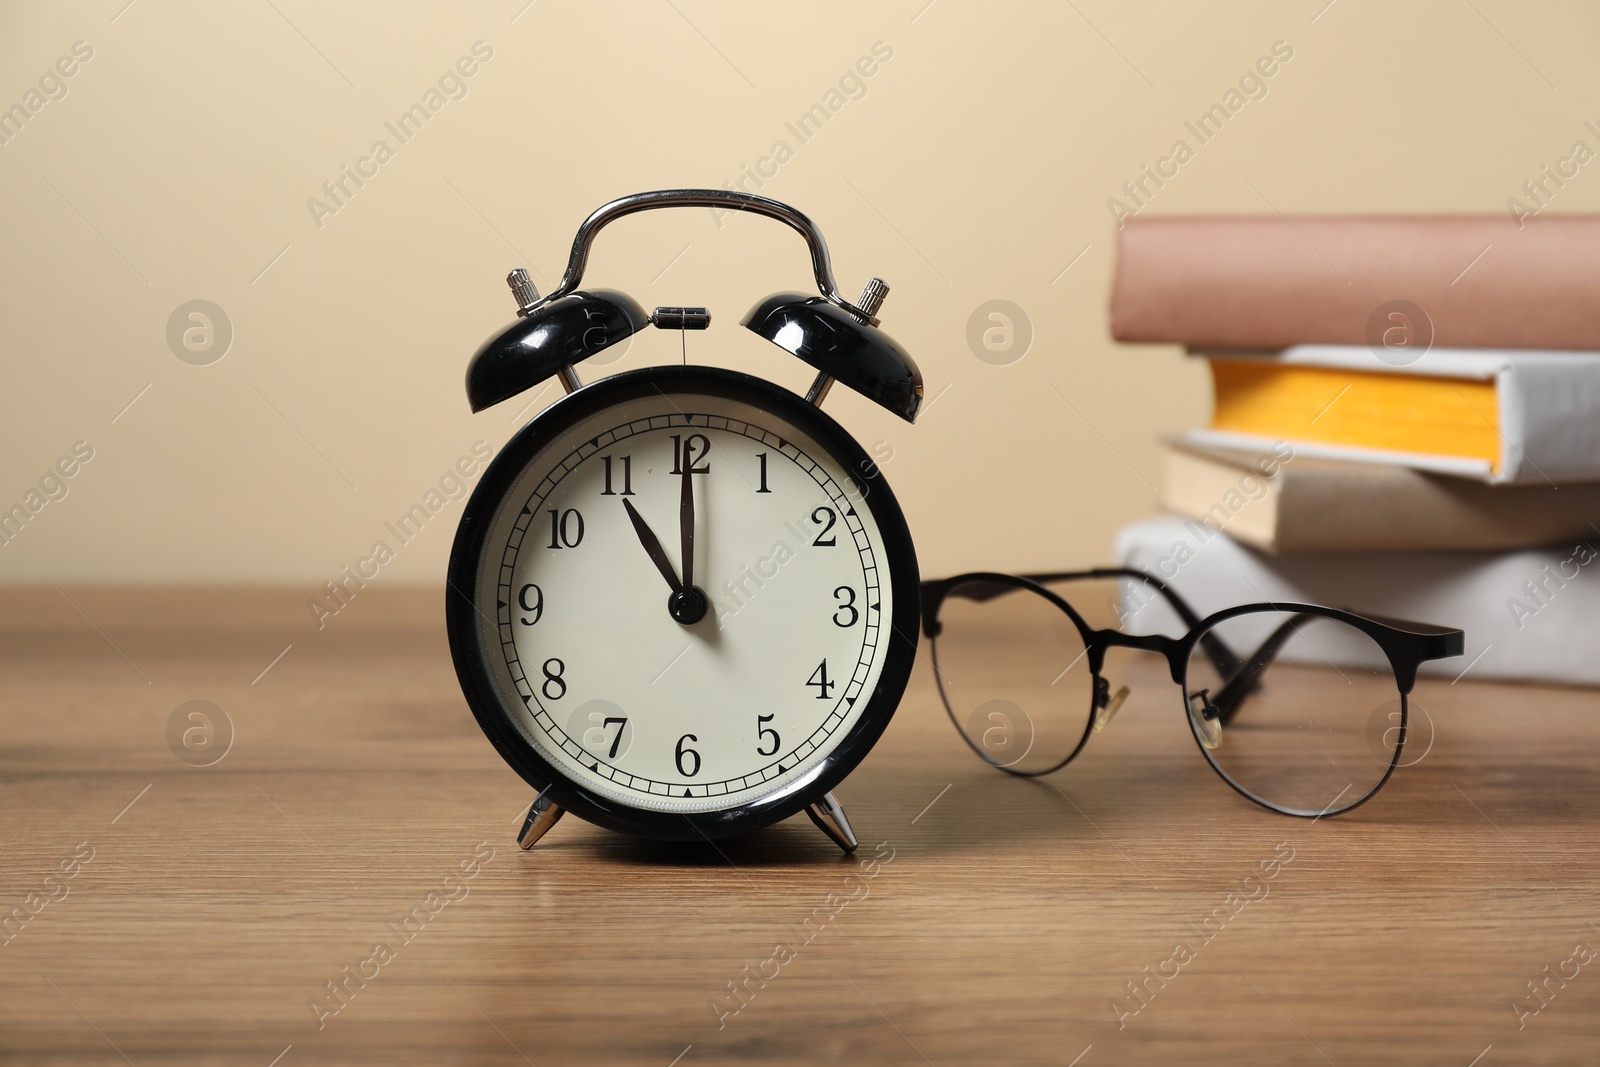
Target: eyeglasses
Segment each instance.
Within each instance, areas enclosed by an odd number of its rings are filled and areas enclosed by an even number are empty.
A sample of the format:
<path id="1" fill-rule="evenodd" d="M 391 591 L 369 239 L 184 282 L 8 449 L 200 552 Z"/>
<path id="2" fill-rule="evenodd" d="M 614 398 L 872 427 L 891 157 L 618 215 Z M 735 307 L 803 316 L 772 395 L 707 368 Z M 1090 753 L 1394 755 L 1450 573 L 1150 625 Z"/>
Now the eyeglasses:
<path id="1" fill-rule="evenodd" d="M 947 711 L 966 742 L 985 762 L 1016 776 L 1041 776 L 1063 768 L 1114 715 L 1129 690 L 1112 691 L 1102 672 L 1107 648 L 1120 647 L 1159 653 L 1166 658 L 1172 679 L 1182 689 L 1183 713 L 1208 763 L 1239 793 L 1263 807 L 1289 815 L 1314 818 L 1347 812 L 1374 796 L 1398 764 L 1406 738 L 1407 704 L 1421 662 L 1462 655 L 1465 637 L 1460 629 L 1371 617 L 1309 604 L 1263 603 L 1234 607 L 1201 619 L 1181 597 L 1157 578 L 1137 569 L 1106 569 L 1022 576 L 975 572 L 922 584 L 922 627 L 931 644 L 937 684 Z M 1133 579 L 1149 584 L 1190 628 L 1186 636 L 1138 635 L 1090 627 L 1072 605 L 1045 586 L 1091 579 Z"/>

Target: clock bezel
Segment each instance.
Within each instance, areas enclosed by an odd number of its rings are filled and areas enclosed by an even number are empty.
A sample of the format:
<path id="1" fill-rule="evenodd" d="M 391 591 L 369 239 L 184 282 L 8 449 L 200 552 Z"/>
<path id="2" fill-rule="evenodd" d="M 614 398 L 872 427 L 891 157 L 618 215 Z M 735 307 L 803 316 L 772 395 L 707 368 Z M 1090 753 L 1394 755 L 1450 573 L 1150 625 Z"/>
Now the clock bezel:
<path id="1" fill-rule="evenodd" d="M 517 432 L 490 463 L 466 504 L 452 549 L 447 578 L 446 619 L 450 649 L 462 690 L 477 722 L 500 756 L 537 792 L 581 818 L 613 830 L 653 839 L 682 841 L 723 837 L 758 829 L 794 815 L 823 797 L 859 765 L 888 726 L 906 689 L 914 663 L 920 615 L 920 581 L 914 546 L 904 516 L 880 468 L 853 437 L 825 412 L 779 386 L 750 375 L 720 368 L 667 366 L 628 371 L 591 383 L 558 400 Z M 784 419 L 801 429 L 855 480 L 879 530 L 892 596 L 887 647 L 878 681 L 848 733 L 807 775 L 768 795 L 727 808 L 691 813 L 641 809 L 602 795 L 570 777 L 541 755 L 519 716 L 501 704 L 480 622 L 485 616 L 476 604 L 482 559 L 494 514 L 532 457 L 573 426 L 614 405 L 659 394 L 697 394 L 749 404 Z"/>

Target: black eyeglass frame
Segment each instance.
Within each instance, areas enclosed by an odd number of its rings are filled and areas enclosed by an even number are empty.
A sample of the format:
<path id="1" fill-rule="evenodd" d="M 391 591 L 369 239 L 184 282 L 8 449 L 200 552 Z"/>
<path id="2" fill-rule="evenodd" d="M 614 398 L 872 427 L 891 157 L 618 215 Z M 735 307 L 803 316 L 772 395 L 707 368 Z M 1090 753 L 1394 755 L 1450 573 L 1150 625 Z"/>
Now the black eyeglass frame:
<path id="1" fill-rule="evenodd" d="M 967 735 L 936 677 L 946 711 L 964 742 L 987 764 L 1017 777 L 1039 777 L 1062 769 L 1082 751 L 1093 731 L 1097 711 L 1109 704 L 1109 684 L 1102 674 L 1106 651 L 1116 646 L 1164 655 L 1173 682 L 1187 693 L 1187 669 L 1197 645 L 1227 683 L 1242 676 L 1243 659 L 1212 632 L 1217 624 L 1241 615 L 1274 612 L 1290 615 L 1291 620 L 1306 616 L 1324 617 L 1351 625 L 1371 638 L 1387 657 L 1400 693 L 1400 721 L 1394 753 L 1381 779 L 1364 795 L 1344 807 L 1317 812 L 1281 807 L 1268 802 L 1243 788 L 1208 753 L 1191 714 L 1184 715 L 1207 763 L 1240 795 L 1268 810 L 1297 817 L 1314 818 L 1346 813 L 1366 802 L 1382 788 L 1400 762 L 1408 726 L 1408 701 L 1421 663 L 1464 654 L 1464 632 L 1456 628 L 1354 613 L 1346 610 L 1297 603 L 1267 602 L 1239 605 L 1203 618 L 1174 590 L 1156 576 L 1134 568 L 1094 568 L 1089 570 L 1022 575 L 976 572 L 921 582 L 922 633 L 930 640 L 934 670 L 938 673 L 939 610 L 952 591 L 961 588 L 963 598 L 984 601 L 1018 589 L 1041 595 L 1068 616 L 1080 633 L 1092 678 L 1091 704 L 1082 735 L 1069 755 L 1053 766 L 1040 771 L 1022 771 L 993 762 Z M 1046 583 L 1125 577 L 1143 581 L 1162 596 L 1189 629 L 1183 637 L 1129 634 L 1113 628 L 1093 629 L 1066 599 L 1046 587 Z M 1277 633 L 1252 658 L 1252 662 L 1264 652 L 1275 653 L 1282 640 Z M 1221 714 L 1225 725 L 1239 709 L 1235 702 Z"/>

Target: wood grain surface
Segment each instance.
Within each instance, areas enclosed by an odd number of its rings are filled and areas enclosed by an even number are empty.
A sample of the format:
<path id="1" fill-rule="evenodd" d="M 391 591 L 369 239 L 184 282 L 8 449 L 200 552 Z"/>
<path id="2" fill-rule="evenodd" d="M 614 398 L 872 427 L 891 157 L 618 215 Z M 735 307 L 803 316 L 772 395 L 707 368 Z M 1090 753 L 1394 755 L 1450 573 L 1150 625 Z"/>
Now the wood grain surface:
<path id="1" fill-rule="evenodd" d="M 1134 696 L 1073 766 L 1043 781 L 1013 780 L 978 763 L 944 719 L 925 659 L 887 736 L 839 792 L 864 846 L 847 859 L 803 818 L 716 846 L 656 846 L 565 819 L 532 853 L 513 843 L 531 792 L 495 755 L 463 705 L 444 642 L 440 591 L 370 589 L 318 631 L 298 590 L 56 590 L 48 586 L 0 591 L 0 918 L 0 1062 L 23 1064 L 626 1064 L 783 1063 L 944 1064 L 1556 1064 L 1600 1059 L 1600 797 L 1596 692 L 1432 680 L 1417 693 L 1434 726 L 1433 746 L 1365 808 L 1317 824 L 1270 814 L 1237 797 L 1205 764 L 1181 717 L 1179 695 L 1159 665 L 1126 653 L 1107 668 Z M 213 701 L 232 725 L 232 744 L 213 766 L 188 766 L 169 743 L 169 720 L 189 700 Z"/>

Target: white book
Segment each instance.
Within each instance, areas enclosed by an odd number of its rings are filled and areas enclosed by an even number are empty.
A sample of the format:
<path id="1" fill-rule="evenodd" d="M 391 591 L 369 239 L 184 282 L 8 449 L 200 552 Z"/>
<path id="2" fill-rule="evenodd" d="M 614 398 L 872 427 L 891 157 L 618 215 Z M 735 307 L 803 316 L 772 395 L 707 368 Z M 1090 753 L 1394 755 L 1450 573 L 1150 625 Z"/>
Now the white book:
<path id="1" fill-rule="evenodd" d="M 1469 680 L 1490 678 L 1562 684 L 1600 685 L 1600 533 L 1569 545 L 1509 552 L 1403 552 L 1262 554 L 1190 519 L 1163 517 L 1132 524 L 1119 532 L 1114 551 L 1119 566 L 1140 568 L 1168 582 L 1202 617 L 1229 607 L 1263 601 L 1307 603 L 1459 628 L 1465 631 L 1465 655 L 1422 664 L 1422 673 Z M 1131 633 L 1182 634 L 1186 628 L 1162 599 L 1150 596 L 1142 582 L 1123 580 L 1121 591 L 1122 628 Z"/>
<path id="2" fill-rule="evenodd" d="M 1520 350 L 1431 349 L 1407 365 L 1390 364 L 1366 346 L 1299 345 L 1274 353 L 1195 352 L 1207 358 L 1239 362 L 1260 362 L 1334 370 L 1491 383 L 1494 388 L 1494 410 L 1479 413 L 1498 429 L 1499 455 L 1495 461 L 1422 451 L 1394 451 L 1318 441 L 1312 433 L 1301 439 L 1287 426 L 1280 438 L 1293 444 L 1297 454 L 1319 458 L 1393 464 L 1499 484 L 1553 484 L 1600 480 L 1600 352 Z M 1184 438 L 1196 444 L 1211 447 L 1267 449 L 1277 442 L 1273 436 L 1213 429 L 1191 430 Z"/>

